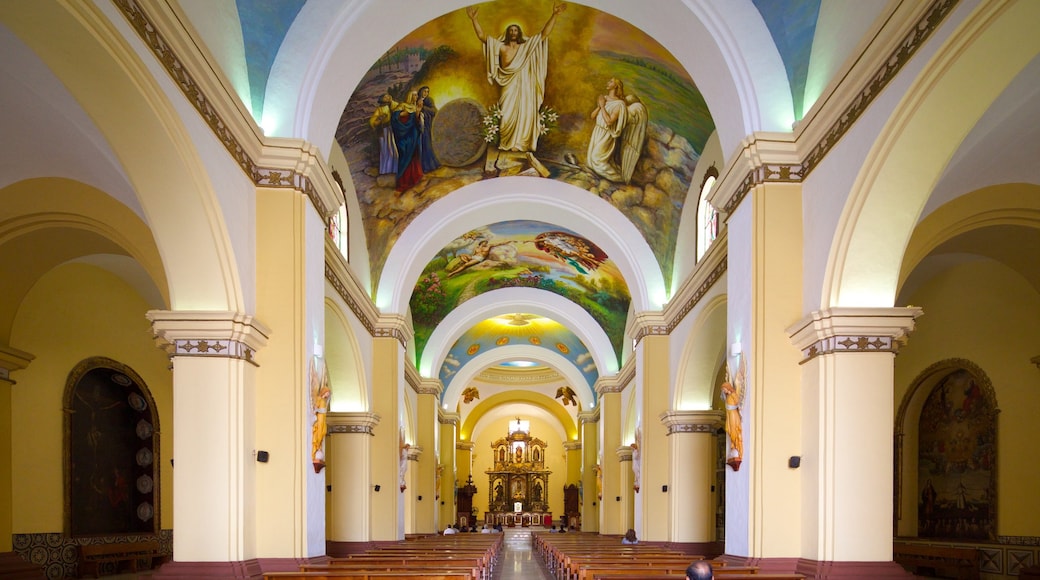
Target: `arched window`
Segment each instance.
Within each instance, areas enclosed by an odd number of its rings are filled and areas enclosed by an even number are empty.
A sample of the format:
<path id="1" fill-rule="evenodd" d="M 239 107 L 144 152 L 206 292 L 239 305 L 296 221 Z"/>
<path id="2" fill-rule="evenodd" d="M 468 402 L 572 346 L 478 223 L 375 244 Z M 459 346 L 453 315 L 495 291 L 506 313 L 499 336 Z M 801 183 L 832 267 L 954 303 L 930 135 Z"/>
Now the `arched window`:
<path id="1" fill-rule="evenodd" d="M 346 204 L 345 203 L 339 207 L 336 214 L 329 219 L 327 234 L 347 261 L 349 262 L 349 218 Z M 338 171 L 332 170 L 331 172 L 333 179 L 339 187 L 342 194 L 345 190 L 344 185 Z"/>
<path id="2" fill-rule="evenodd" d="M 708 196 L 720 173 L 713 163 L 707 170 L 701 187 L 697 211 L 698 221 L 697 252 L 697 261 L 701 259 L 711 244 L 718 237 L 719 223 L 718 211 L 708 202 Z"/>
<path id="3" fill-rule="evenodd" d="M 71 537 L 158 533 L 159 465 L 159 433 L 158 416 L 151 395 L 139 376 L 129 367 L 110 359 L 96 357 L 80 362 L 68 376 L 65 394 L 65 461 L 66 531 Z"/>

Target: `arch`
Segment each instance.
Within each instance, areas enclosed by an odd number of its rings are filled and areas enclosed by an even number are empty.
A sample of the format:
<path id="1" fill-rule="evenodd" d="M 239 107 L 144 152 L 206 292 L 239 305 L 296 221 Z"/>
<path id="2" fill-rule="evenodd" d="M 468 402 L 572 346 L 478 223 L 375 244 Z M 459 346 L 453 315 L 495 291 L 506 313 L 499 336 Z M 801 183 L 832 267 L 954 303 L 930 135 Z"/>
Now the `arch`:
<path id="1" fill-rule="evenodd" d="M 618 366 L 617 359 L 606 333 L 589 313 L 570 300 L 551 292 L 528 288 L 504 288 L 481 294 L 463 303 L 442 320 L 430 337 L 418 369 L 423 377 L 436 377 L 440 365 L 458 338 L 474 325 L 490 317 L 517 312 L 535 314 L 553 319 L 569 328 L 586 345 L 601 375 L 617 374 Z"/>
<path id="2" fill-rule="evenodd" d="M 380 276 L 375 303 L 380 310 L 401 313 L 407 311 L 409 298 L 423 269 L 448 242 L 469 231 L 493 223 L 516 220 L 531 220 L 561 225 L 593 241 L 615 262 L 628 286 L 635 312 L 660 310 L 667 298 L 662 272 L 653 251 L 633 223 L 610 203 L 573 185 L 536 177 L 515 176 L 486 180 L 465 186 L 433 203 L 412 221 L 391 249 L 382 272 L 397 272 L 397 277 Z"/>
<path id="3" fill-rule="evenodd" d="M 917 422 L 927 398 L 939 382 L 957 371 L 963 370 L 970 374 L 981 391 L 981 396 L 992 410 L 995 418 L 999 411 L 995 390 L 989 377 L 982 368 L 970 360 L 958 358 L 950 358 L 934 363 L 917 375 L 904 395 L 896 414 L 894 439 L 895 445 L 895 491 L 894 496 L 896 533 L 903 535 L 917 535 L 917 518 L 910 519 L 910 514 L 916 514 L 917 506 L 918 433 Z M 905 493 L 912 488 L 913 493 Z"/>
<path id="4" fill-rule="evenodd" d="M 217 196 L 200 153 L 202 149 L 195 147 L 189 130 L 159 83 L 168 79 L 154 79 L 130 47 L 111 34 L 111 23 L 94 5 L 78 3 L 34 2 L 4 12 L 5 25 L 15 32 L 55 74 L 92 119 L 112 120 L 98 127 L 135 190 L 162 258 L 169 285 L 170 308 L 178 310 L 246 311 L 240 273 Z M 198 122 L 198 134 L 213 139 L 205 123 Z M 183 236 L 184 223 L 194 224 L 196 235 Z"/>
<path id="5" fill-rule="evenodd" d="M 584 377 L 575 367 L 572 362 L 561 355 L 544 348 L 526 345 L 515 345 L 496 348 L 475 357 L 460 370 L 446 387 L 441 400 L 445 408 L 450 409 L 457 407 L 462 390 L 484 369 L 495 364 L 519 358 L 543 362 L 560 373 L 575 391 L 583 409 L 590 409 L 595 406 L 596 395 Z"/>
<path id="6" fill-rule="evenodd" d="M 331 298 L 325 298 L 325 334 L 324 357 L 328 368 L 330 389 L 332 393 L 330 404 L 330 412 L 358 412 L 368 410 L 369 406 L 368 390 L 366 386 L 361 354 L 358 343 L 343 312 Z"/>
<path id="7" fill-rule="evenodd" d="M 868 157 L 844 208 L 828 259 L 821 307 L 850 306 L 888 307 L 893 305 L 903 251 L 931 190 L 965 136 L 1004 89 L 1040 51 L 1040 40 L 1031 24 L 1040 20 L 1040 2 L 983 4 L 970 15 L 928 65 L 896 109 Z"/>
<path id="8" fill-rule="evenodd" d="M 0 338 L 7 339 L 20 301 L 43 274 L 64 262 L 91 256 L 97 261 L 102 256 L 127 256 L 138 266 L 124 265 L 123 272 L 112 272 L 127 277 L 126 281 L 144 297 L 162 301 L 164 306 L 169 303 L 169 290 L 161 258 L 148 227 L 128 208 L 103 192 L 79 182 L 61 178 L 36 178 L 18 182 L 0 190 L 0 203 L 9 217 L 0 225 L 0 262 L 18 274 L 3 276 L 5 282 L 0 288 L 0 304 L 10 306 L 0 310 Z M 131 276 L 143 270 L 144 276 Z"/>
<path id="9" fill-rule="evenodd" d="M 713 409 L 715 380 L 720 368 L 725 365 L 727 326 L 727 299 L 725 295 L 716 297 L 708 303 L 695 321 L 686 338 L 673 392 L 673 408 L 677 410 L 706 410 Z"/>
<path id="10" fill-rule="evenodd" d="M 578 439 L 579 435 L 577 426 L 572 418 L 562 406 L 554 400 L 543 394 L 517 390 L 500 393 L 489 397 L 474 407 L 468 414 L 459 431 L 459 440 L 469 440 L 474 428 L 483 416 L 496 407 L 502 405 L 512 403 L 527 403 L 545 410 L 557 419 L 563 427 L 569 441 L 574 441 Z"/>

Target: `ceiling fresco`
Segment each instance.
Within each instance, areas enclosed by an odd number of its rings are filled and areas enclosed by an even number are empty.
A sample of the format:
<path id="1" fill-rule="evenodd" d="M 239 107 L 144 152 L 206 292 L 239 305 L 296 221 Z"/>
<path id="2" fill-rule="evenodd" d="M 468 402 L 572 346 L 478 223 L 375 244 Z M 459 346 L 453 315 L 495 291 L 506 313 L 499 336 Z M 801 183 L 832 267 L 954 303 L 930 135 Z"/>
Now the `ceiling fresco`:
<path id="1" fill-rule="evenodd" d="M 548 318 L 526 313 L 514 313 L 489 319 L 475 325 L 467 331 L 454 343 L 441 366 L 439 376 L 446 393 L 454 375 L 472 359 L 496 348 L 520 345 L 544 348 L 566 358 L 580 371 L 588 383 L 589 389 L 593 391 L 599 372 L 587 347 L 576 335 L 564 326 Z M 522 366 L 522 363 L 513 362 L 506 366 Z"/>
<path id="2" fill-rule="evenodd" d="M 619 360 L 630 299 L 629 289 L 614 262 L 595 244 L 569 230 L 537 221 L 517 220 L 490 225 L 467 233 L 448 244 L 424 269 L 410 299 L 415 339 L 417 365 L 432 333 L 444 317 L 462 303 L 484 292 L 503 288 L 526 287 L 554 293 L 573 301 L 592 316 L 608 336 Z M 465 356 L 456 349 L 468 350 L 473 345 L 504 346 L 512 341 L 497 344 L 502 337 L 497 331 L 486 337 L 461 338 L 452 350 L 454 361 L 462 362 L 475 355 L 476 351 Z M 561 343 L 576 356 L 589 351 L 570 339 L 550 337 L 543 346 L 556 348 Z M 575 363 L 586 375 L 586 361 Z M 519 329 L 526 325 L 514 324 Z"/>
<path id="3" fill-rule="evenodd" d="M 651 37 L 617 18 L 587 6 L 522 0 L 479 4 L 439 16 L 396 42 L 372 67 L 349 98 L 335 136 L 346 157 L 361 206 L 376 287 L 389 249 L 416 215 L 433 202 L 470 183 L 496 177 L 523 174 L 564 181 L 607 200 L 633 221 L 654 253 L 667 282 L 671 273 L 678 225 L 694 168 L 714 124 L 698 88 L 671 54 Z M 531 65 L 513 76 L 534 75 L 534 79 L 519 88 L 490 73 L 488 63 L 497 57 L 492 43 L 511 24 L 518 24 L 531 54 L 514 57 Z M 515 92 L 538 93 L 534 106 L 525 95 L 522 107 L 511 103 Z M 603 119 L 595 115 L 602 99 L 607 103 Z M 513 133 L 523 133 L 527 138 L 514 141 Z"/>

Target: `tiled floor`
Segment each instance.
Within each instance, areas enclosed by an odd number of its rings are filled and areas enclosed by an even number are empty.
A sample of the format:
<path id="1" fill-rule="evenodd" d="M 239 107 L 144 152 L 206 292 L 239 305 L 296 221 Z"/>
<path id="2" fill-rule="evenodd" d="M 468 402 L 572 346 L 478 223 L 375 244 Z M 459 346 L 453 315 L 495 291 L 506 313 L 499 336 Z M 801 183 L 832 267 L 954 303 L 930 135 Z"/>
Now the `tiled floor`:
<path id="1" fill-rule="evenodd" d="M 553 578 L 541 560 L 535 556 L 532 550 L 532 539 L 530 531 L 522 528 L 518 529 L 509 528 L 505 529 L 504 545 L 500 558 L 491 580 L 537 580 L 542 579 L 549 580 Z"/>

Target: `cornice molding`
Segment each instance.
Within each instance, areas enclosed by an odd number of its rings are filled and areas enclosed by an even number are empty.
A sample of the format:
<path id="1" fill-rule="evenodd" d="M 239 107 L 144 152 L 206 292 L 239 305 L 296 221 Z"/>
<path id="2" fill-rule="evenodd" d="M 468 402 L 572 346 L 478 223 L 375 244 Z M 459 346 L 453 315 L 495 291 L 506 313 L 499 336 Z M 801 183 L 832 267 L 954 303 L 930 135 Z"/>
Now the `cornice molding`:
<path id="1" fill-rule="evenodd" d="M 460 422 L 460 415 L 457 413 L 445 411 L 442 406 L 438 405 L 437 407 L 438 411 L 438 420 L 440 424 L 457 426 Z"/>
<path id="2" fill-rule="evenodd" d="M 600 376 L 595 383 L 594 388 L 597 394 L 601 396 L 608 393 L 622 393 L 635 377 L 635 366 L 634 357 L 631 357 L 615 376 Z"/>
<path id="3" fill-rule="evenodd" d="M 816 168 L 937 28 L 957 4 L 959 0 L 934 0 L 927 4 L 920 2 L 900 2 L 864 49 L 851 70 L 838 77 L 837 85 L 821 97 L 799 124 L 795 134 L 757 133 L 741 142 L 740 149 L 720 176 L 718 188 L 709 196 L 709 202 L 725 214 L 727 220 L 751 190 L 766 183 L 800 183 Z"/>
<path id="4" fill-rule="evenodd" d="M 169 357 L 206 357 L 240 359 L 255 365 L 255 352 L 266 345 L 270 331 L 254 317 L 237 312 L 227 311 L 177 311 L 151 310 L 145 315 L 152 324 L 153 336 L 158 346 L 166 351 Z"/>
<path id="5" fill-rule="evenodd" d="M 724 423 L 724 412 L 715 410 L 692 410 L 688 411 L 666 411 L 660 415 L 661 422 L 667 429 L 667 436 L 676 433 L 713 433 Z"/>
<path id="6" fill-rule="evenodd" d="M 471 441 L 456 441 L 456 450 L 471 452 L 475 447 L 475 443 Z"/>
<path id="7" fill-rule="evenodd" d="M 728 268 L 728 230 L 724 228 L 695 267 L 692 273 L 688 276 L 675 295 L 665 308 L 664 315 L 667 322 L 668 333 L 670 334 L 724 276 Z"/>
<path id="8" fill-rule="evenodd" d="M 515 385 L 520 384 L 539 384 L 564 380 L 563 376 L 552 367 L 545 367 L 526 369 L 513 369 L 509 370 L 493 367 L 489 367 L 478 374 L 476 379 L 487 383 Z"/>
<path id="9" fill-rule="evenodd" d="M 8 382 L 12 385 L 17 384 L 10 377 L 11 372 L 24 369 L 35 359 L 35 356 L 27 352 L 8 346 L 0 345 L 0 380 Z"/>
<path id="10" fill-rule="evenodd" d="M 410 461 L 418 461 L 423 452 L 423 448 L 416 446 L 412 446 L 408 448 L 407 455 L 407 459 Z"/>
<path id="11" fill-rule="evenodd" d="M 795 346 L 802 351 L 804 363 L 818 356 L 836 353 L 898 352 L 899 347 L 904 344 L 915 326 L 915 321 L 924 311 L 918 307 L 866 308 L 855 307 L 840 307 L 813 312 L 786 330 Z"/>
<path id="12" fill-rule="evenodd" d="M 381 418 L 378 414 L 370 412 L 327 412 L 326 417 L 329 432 L 336 434 L 365 434 L 374 435 L 373 428 L 379 424 Z"/>
<path id="13" fill-rule="evenodd" d="M 592 411 L 580 411 L 577 415 L 577 417 L 579 424 L 596 423 L 600 420 L 600 406 L 596 406 Z"/>
<path id="14" fill-rule="evenodd" d="M 621 446 L 616 449 L 616 454 L 620 462 L 632 461 L 633 457 L 633 448 L 630 446 Z"/>
<path id="15" fill-rule="evenodd" d="M 332 241 L 326 235 L 325 240 L 325 278 L 354 314 L 370 335 L 374 334 L 379 315 L 378 311 L 349 266 L 342 254 Z"/>
<path id="16" fill-rule="evenodd" d="M 404 365 L 406 382 L 418 395 L 433 395 L 439 398 L 443 391 L 444 387 L 439 379 L 435 379 L 423 378 L 418 371 L 413 365 L 408 364 Z"/>
<path id="17" fill-rule="evenodd" d="M 563 449 L 567 451 L 580 451 L 582 448 L 582 443 L 579 441 L 564 441 L 562 445 Z"/>

